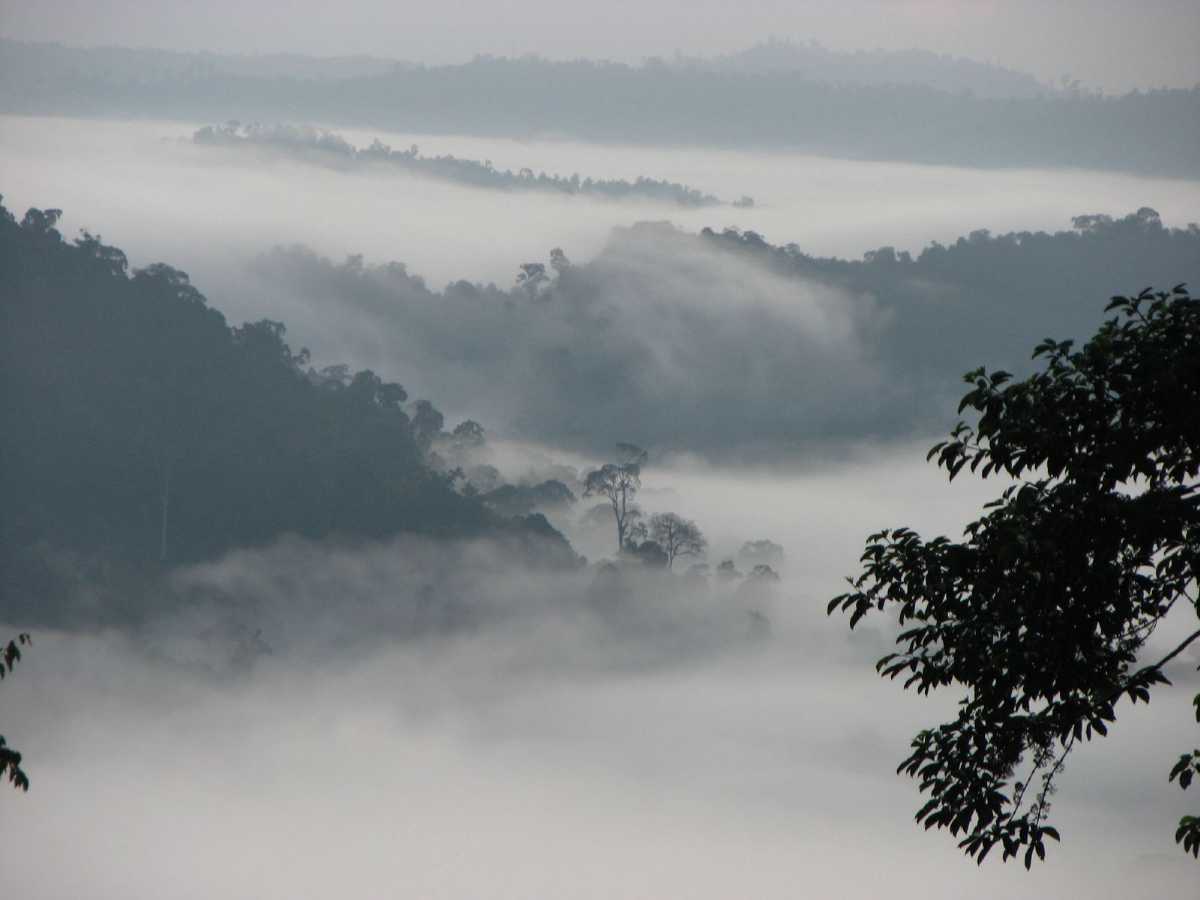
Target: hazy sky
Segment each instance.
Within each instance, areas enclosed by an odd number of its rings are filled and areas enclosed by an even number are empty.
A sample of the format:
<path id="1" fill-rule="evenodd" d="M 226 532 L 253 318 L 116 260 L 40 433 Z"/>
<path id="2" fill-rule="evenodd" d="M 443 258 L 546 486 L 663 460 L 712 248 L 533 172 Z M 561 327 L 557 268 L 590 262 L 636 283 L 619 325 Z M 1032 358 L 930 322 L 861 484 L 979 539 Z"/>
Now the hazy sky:
<path id="1" fill-rule="evenodd" d="M 731 51 L 771 36 L 801 40 L 814 39 L 837 49 L 920 48 L 1001 63 L 1055 82 L 1066 73 L 1090 86 L 1113 90 L 1162 85 L 1190 86 L 1200 82 L 1200 57 L 1193 49 L 1200 32 L 1200 5 L 1191 0 L 873 0 L 688 0 L 609 0 L 603 3 L 556 0 L 445 0 L 439 4 L 368 0 L 349 0 L 333 5 L 315 0 L 61 0 L 0 0 L 0 31 L 7 36 L 87 45 L 102 44 L 245 52 L 294 51 L 324 55 L 371 54 L 431 62 L 460 61 L 480 52 L 507 55 L 533 52 L 554 57 L 590 56 L 639 61 L 644 56 Z"/>

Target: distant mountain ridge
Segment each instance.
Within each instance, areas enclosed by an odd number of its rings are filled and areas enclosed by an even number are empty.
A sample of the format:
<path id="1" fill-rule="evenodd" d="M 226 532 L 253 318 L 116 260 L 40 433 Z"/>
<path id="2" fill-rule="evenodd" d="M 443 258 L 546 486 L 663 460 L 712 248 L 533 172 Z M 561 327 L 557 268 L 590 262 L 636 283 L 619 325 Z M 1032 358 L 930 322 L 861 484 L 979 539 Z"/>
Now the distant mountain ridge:
<path id="1" fill-rule="evenodd" d="M 1025 97 L 992 97 L 913 84 L 813 81 L 797 70 L 733 71 L 652 62 L 639 66 L 602 62 L 480 57 L 464 65 L 393 67 L 382 73 L 323 79 L 239 74 L 207 67 L 156 69 L 138 52 L 109 70 L 96 67 L 85 52 L 54 45 L 0 43 L 0 114 L 145 117 L 215 121 L 302 121 L 420 133 L 512 137 L 552 136 L 593 142 L 716 147 L 794 152 L 845 159 L 884 160 L 981 168 L 1072 167 L 1200 179 L 1200 88 L 1155 90 L 1110 97 L 1070 91 Z"/>
<path id="2" fill-rule="evenodd" d="M 896 84 L 921 85 L 954 93 L 965 91 L 984 97 L 1035 97 L 1052 91 L 1030 74 L 999 65 L 922 50 L 834 50 L 818 43 L 771 39 L 731 53 L 707 57 L 676 55 L 671 64 L 678 67 L 742 73 L 790 72 L 812 81 L 853 84 Z M 146 74 L 169 75 L 222 74 L 247 77 L 328 80 L 385 75 L 396 70 L 419 68 L 421 63 L 361 54 L 328 57 L 293 53 L 242 54 L 205 51 L 196 52 L 111 46 L 79 47 L 55 43 L 29 42 L 0 37 L 0 53 L 14 69 L 35 60 L 99 77 L 142 78 Z M 654 57 L 644 63 L 647 67 L 662 64 Z M 482 54 L 476 61 L 492 58 Z"/>
<path id="3" fill-rule="evenodd" d="M 795 73 L 811 81 L 867 85 L 920 85 L 953 93 L 967 93 L 990 98 L 1033 98 L 1053 93 L 1052 87 L 1040 83 L 1032 74 L 994 64 L 922 50 L 865 50 L 841 51 L 828 48 L 814 41 L 803 43 L 773 39 L 739 51 L 712 57 L 678 57 L 673 64 L 683 67 L 756 74 L 776 72 Z"/>

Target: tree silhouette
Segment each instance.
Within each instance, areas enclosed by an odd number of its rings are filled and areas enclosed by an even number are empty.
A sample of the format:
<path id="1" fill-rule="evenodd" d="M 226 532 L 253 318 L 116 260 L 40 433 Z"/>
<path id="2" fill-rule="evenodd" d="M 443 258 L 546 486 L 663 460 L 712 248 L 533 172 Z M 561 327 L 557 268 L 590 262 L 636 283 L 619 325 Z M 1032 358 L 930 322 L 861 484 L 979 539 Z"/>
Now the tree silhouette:
<path id="1" fill-rule="evenodd" d="M 700 555 L 705 549 L 707 542 L 701 531 L 694 521 L 684 519 L 674 513 L 668 512 L 652 515 L 649 524 L 649 532 L 652 540 L 660 546 L 666 555 L 667 568 L 672 568 L 675 559 L 679 557 Z"/>
<path id="2" fill-rule="evenodd" d="M 542 263 L 533 262 L 522 264 L 516 279 L 517 286 L 523 290 L 532 298 L 539 296 L 546 290 L 552 280 L 546 271 L 546 266 Z"/>
<path id="3" fill-rule="evenodd" d="M 452 433 L 452 439 L 455 445 L 462 448 L 479 448 L 486 442 L 486 434 L 482 425 L 475 421 L 468 419 L 456 426 Z"/>
<path id="4" fill-rule="evenodd" d="M 603 496 L 609 501 L 615 520 L 618 555 L 625 549 L 627 540 L 627 530 L 639 513 L 632 501 L 641 485 L 640 478 L 641 467 L 647 459 L 648 453 L 638 446 L 627 443 L 617 443 L 618 462 L 608 463 L 586 474 L 584 496 Z"/>
<path id="5" fill-rule="evenodd" d="M 1045 362 L 1041 371 L 1016 383 L 1007 372 L 976 370 L 965 376 L 972 387 L 959 406 L 978 415 L 974 426 L 962 422 L 928 454 L 953 478 L 966 466 L 985 477 L 999 473 L 1017 479 L 968 526 L 960 543 L 941 536 L 927 542 L 907 527 L 871 534 L 862 558 L 864 571 L 827 609 L 849 612 L 851 628 L 868 613 L 887 609 L 900 615 L 899 650 L 876 663 L 880 673 L 924 694 L 951 685 L 967 691 L 953 720 L 917 734 L 899 770 L 917 779 L 928 799 L 915 816 L 926 827 L 948 828 L 965 852 L 980 862 L 999 843 L 1006 861 L 1024 848 L 1024 864 L 1045 856 L 1045 838 L 1059 839 L 1047 821 L 1054 782 L 1075 745 L 1107 732 L 1120 700 L 1148 702 L 1152 686 L 1169 683 L 1164 668 L 1200 636 L 1196 629 L 1160 659 L 1137 665 L 1148 637 L 1174 608 L 1200 615 L 1195 589 L 1200 568 L 1200 305 L 1181 285 L 1170 292 L 1113 298 L 1107 309 L 1116 312 L 1082 348 L 1046 339 L 1033 354 Z M 1181 756 L 1169 776 L 1185 789 L 1200 770 L 1200 749 Z M 1184 817 L 1175 838 L 1193 857 L 1200 853 L 1200 818 Z"/>

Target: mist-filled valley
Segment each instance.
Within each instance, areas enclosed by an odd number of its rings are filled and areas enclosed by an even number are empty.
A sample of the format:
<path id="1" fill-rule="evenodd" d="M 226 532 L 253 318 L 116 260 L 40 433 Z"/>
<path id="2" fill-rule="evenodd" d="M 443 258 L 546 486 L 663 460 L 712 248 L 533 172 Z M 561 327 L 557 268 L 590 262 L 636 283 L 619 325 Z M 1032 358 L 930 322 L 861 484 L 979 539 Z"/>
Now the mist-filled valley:
<path id="1" fill-rule="evenodd" d="M 37 762 L 36 781 L 21 809 L 5 813 L 4 871 L 38 897 L 76 891 L 98 896 L 238 896 L 285 897 L 312 893 L 523 896 L 563 892 L 575 896 L 794 896 L 798 880 L 815 896 L 870 896 L 897 878 L 912 879 L 929 896 L 955 898 L 978 871 L 950 846 L 931 845 L 909 821 L 912 790 L 891 772 L 909 733 L 937 714 L 860 665 L 887 649 L 882 633 L 832 634 L 822 607 L 842 571 L 830 560 L 855 554 L 862 522 L 908 517 L 924 528 L 954 527 L 954 505 L 945 486 L 918 464 L 885 470 L 868 459 L 821 476 L 785 480 L 661 477 L 688 490 L 704 488 L 713 507 L 687 510 L 717 525 L 730 498 L 796 497 L 792 514 L 736 515 L 728 528 L 761 527 L 790 543 L 783 583 L 752 599 L 726 587 L 669 589 L 654 581 L 601 587 L 591 573 L 531 572 L 485 544 L 431 547 L 407 540 L 316 546 L 292 540 L 179 571 L 158 597 L 191 597 L 138 627 L 67 633 L 42 628 L 5 697 L 6 720 L 23 726 L 22 750 Z M 1061 790 L 1073 799 L 1059 818 L 1074 838 L 1036 878 L 1018 869 L 990 871 L 972 894 L 1000 898 L 1025 890 L 1114 897 L 1145 886 L 1184 896 L 1194 882 L 1190 862 L 1162 852 L 1160 819 L 1178 809 L 1147 800 L 1159 786 L 1158 751 L 1124 735 L 1076 760 Z M 1172 744 L 1187 740 L 1187 667 L 1180 685 L 1128 723 Z M 752 610 L 770 617 L 768 631 L 756 626 Z M 77 862 L 69 871 L 56 864 L 68 852 Z M 131 804 L 142 791 L 162 799 Z M 771 531 L 786 518 L 795 532 Z"/>
<path id="2" fill-rule="evenodd" d="M 1195 737 L 1200 284 L 1196 87 L 1102 94 L 990 60 L 776 40 L 721 54 L 681 45 L 674 58 L 637 63 L 489 55 L 437 66 L 352 54 L 295 54 L 283 38 L 253 55 L 34 43 L 12 29 L 0 35 L 0 891 L 23 897 L 1192 897 L 1198 880 L 1187 817 Z"/>

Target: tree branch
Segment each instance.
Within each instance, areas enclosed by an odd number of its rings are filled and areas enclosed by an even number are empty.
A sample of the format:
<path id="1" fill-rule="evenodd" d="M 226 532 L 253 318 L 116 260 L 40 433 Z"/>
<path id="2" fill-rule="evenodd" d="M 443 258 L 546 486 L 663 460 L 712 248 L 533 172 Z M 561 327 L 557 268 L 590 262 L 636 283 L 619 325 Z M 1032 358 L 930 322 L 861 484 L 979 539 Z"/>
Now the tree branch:
<path id="1" fill-rule="evenodd" d="M 1161 668 L 1185 650 L 1189 645 L 1200 637 L 1200 630 L 1196 630 L 1178 646 L 1166 656 L 1156 664 L 1149 666 L 1143 668 L 1140 672 L 1144 672 Z"/>

